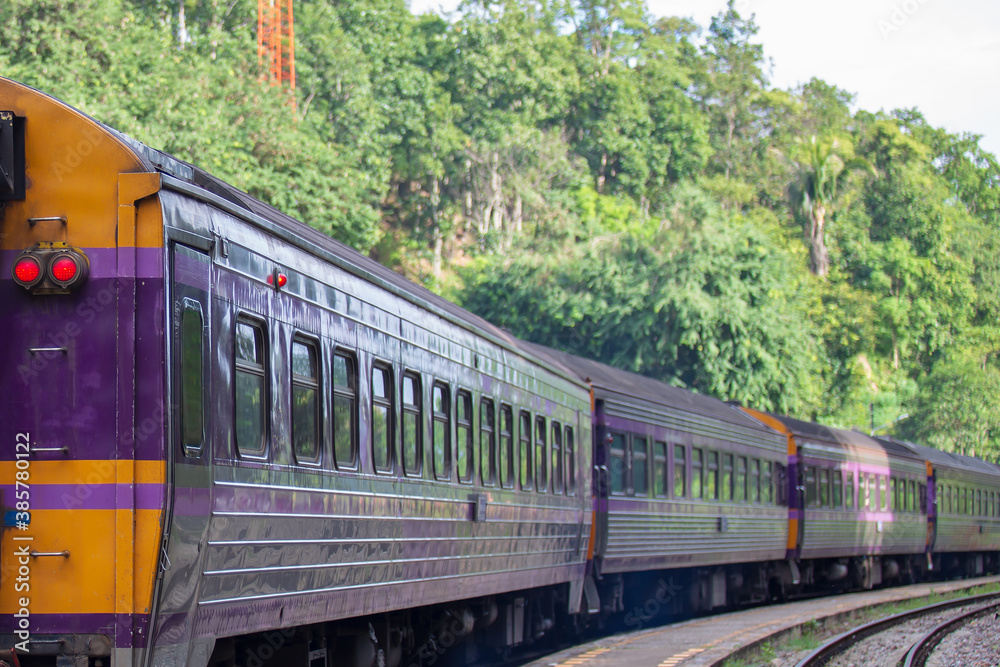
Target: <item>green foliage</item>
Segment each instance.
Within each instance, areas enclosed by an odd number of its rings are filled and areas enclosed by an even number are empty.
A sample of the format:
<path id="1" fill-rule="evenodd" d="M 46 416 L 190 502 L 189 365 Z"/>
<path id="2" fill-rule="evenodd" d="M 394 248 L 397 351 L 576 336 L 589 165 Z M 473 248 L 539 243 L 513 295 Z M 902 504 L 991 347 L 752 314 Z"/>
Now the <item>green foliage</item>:
<path id="1" fill-rule="evenodd" d="M 909 413 L 897 430 L 937 446 L 982 451 L 1000 447 L 992 401 L 971 399 L 994 395 L 1000 343 L 1000 162 L 979 146 L 979 137 L 933 128 L 917 110 L 852 114 L 853 95 L 816 78 L 793 90 L 772 89 L 753 17 L 741 16 L 732 0 L 703 33 L 687 19 L 651 17 L 643 0 L 466 0 L 453 16 L 412 16 L 403 0 L 296 0 L 297 88 L 277 88 L 265 82 L 256 57 L 256 4 L 247 0 L 9 0 L 0 6 L 0 73 L 48 92 L 157 148 L 172 152 L 532 339 L 725 398 L 848 427 L 880 425 Z M 830 270 L 823 281 L 808 273 L 817 248 L 828 254 Z"/>
<path id="2" fill-rule="evenodd" d="M 760 227 L 744 217 L 726 215 L 699 192 L 686 187 L 675 199 L 672 220 L 648 239 L 629 231 L 603 234 L 562 249 L 559 254 L 527 253 L 486 263 L 470 275 L 464 299 L 467 306 L 520 336 L 712 395 L 783 412 L 807 411 L 819 396 L 814 372 L 818 361 L 815 336 L 805 314 L 810 300 L 803 273 Z"/>
<path id="3" fill-rule="evenodd" d="M 924 382 L 913 403 L 914 408 L 909 419 L 901 424 L 902 433 L 913 440 L 943 449 L 975 456 L 985 456 L 994 461 L 1000 453 L 997 443 L 1000 438 L 1000 406 L 995 399 L 1000 393 L 1000 371 L 995 364 L 964 355 L 957 355 L 937 365 Z"/>

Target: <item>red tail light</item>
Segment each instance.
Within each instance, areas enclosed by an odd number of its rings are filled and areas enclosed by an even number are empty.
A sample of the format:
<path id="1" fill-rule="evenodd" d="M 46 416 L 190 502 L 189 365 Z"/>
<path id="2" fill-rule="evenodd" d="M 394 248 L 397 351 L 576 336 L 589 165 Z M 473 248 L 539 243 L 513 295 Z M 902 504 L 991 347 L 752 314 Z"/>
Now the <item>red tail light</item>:
<path id="1" fill-rule="evenodd" d="M 83 252 L 64 243 L 39 243 L 23 251 L 14 262 L 13 275 L 16 282 L 33 294 L 67 294 L 79 287 L 87 278 L 89 271 L 89 260 Z"/>
<path id="2" fill-rule="evenodd" d="M 30 255 L 21 255 L 16 261 L 14 267 L 14 277 L 17 282 L 24 287 L 29 288 L 36 284 L 42 277 L 41 267 L 37 258 Z"/>
<path id="3" fill-rule="evenodd" d="M 53 257 L 50 264 L 50 273 L 54 281 L 64 286 L 72 283 L 74 279 L 78 276 L 80 269 L 78 262 L 76 258 L 67 253 L 60 253 Z"/>

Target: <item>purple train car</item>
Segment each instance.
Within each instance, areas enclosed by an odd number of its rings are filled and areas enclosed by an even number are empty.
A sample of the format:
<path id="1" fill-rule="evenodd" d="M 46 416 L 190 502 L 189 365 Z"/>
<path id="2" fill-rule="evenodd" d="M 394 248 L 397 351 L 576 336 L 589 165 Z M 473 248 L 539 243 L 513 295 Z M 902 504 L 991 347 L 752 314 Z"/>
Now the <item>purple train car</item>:
<path id="1" fill-rule="evenodd" d="M 508 334 L 188 164 L 141 145 L 36 90 L 0 78 L 0 205 L 2 209 L 0 304 L 5 334 L 0 420 L 8 443 L 0 464 L 6 513 L 0 553 L 0 648 L 17 650 L 21 664 L 84 667 L 159 665 L 396 665 L 433 661 L 446 647 L 466 657 L 535 640 L 580 609 L 592 513 L 590 396 L 587 387 L 567 371 L 543 364 Z"/>
<path id="2" fill-rule="evenodd" d="M 995 465 L 972 457 L 946 452 L 907 442 L 892 441 L 897 445 L 905 447 L 927 461 L 928 472 L 931 482 L 929 497 L 930 519 L 928 527 L 928 540 L 935 569 L 949 576 L 974 576 L 997 570 L 1000 566 L 1000 469 Z"/>
<path id="3" fill-rule="evenodd" d="M 785 488 L 786 438 L 757 419 L 724 402 L 580 357 L 549 351 L 555 359 L 591 385 L 594 396 L 595 464 L 597 468 L 594 559 L 586 590 L 597 592 L 604 612 L 624 612 L 627 625 L 649 621 L 652 616 L 681 615 L 763 600 L 781 590 L 790 570 L 785 560 L 788 525 Z"/>

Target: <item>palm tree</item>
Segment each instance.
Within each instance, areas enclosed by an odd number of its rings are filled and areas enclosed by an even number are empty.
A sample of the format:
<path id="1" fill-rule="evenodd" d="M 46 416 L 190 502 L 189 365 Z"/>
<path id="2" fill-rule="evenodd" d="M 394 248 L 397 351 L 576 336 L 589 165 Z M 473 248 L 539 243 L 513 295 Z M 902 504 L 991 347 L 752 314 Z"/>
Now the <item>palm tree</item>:
<path id="1" fill-rule="evenodd" d="M 793 162 L 795 177 L 788 187 L 787 191 L 790 202 L 796 211 L 806 217 L 809 223 L 810 269 L 816 276 L 825 277 L 829 270 L 829 256 L 824 238 L 826 221 L 834 212 L 838 197 L 838 189 L 846 177 L 853 171 L 867 171 L 876 177 L 877 173 L 872 164 L 864 158 L 855 157 L 845 160 L 835 151 L 840 147 L 837 140 L 822 142 L 814 135 L 805 147 L 803 160 Z"/>

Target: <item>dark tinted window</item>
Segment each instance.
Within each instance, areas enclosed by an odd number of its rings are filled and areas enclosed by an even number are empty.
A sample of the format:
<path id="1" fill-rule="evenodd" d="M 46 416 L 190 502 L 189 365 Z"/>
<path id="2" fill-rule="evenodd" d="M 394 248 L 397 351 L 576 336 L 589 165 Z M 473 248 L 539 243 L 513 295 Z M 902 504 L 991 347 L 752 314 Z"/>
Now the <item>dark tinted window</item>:
<path id="1" fill-rule="evenodd" d="M 262 455 L 265 450 L 266 407 L 268 404 L 266 394 L 266 378 L 264 336 L 262 325 L 238 320 L 235 335 L 235 354 L 236 360 L 235 383 L 235 412 L 237 449 L 241 455 Z"/>
<path id="2" fill-rule="evenodd" d="M 522 411 L 519 416 L 519 445 L 518 449 L 520 480 L 521 488 L 527 490 L 533 487 L 531 432 L 532 425 L 530 413 Z"/>
<path id="3" fill-rule="evenodd" d="M 472 395 L 466 391 L 458 391 L 456 398 L 456 419 L 457 439 L 456 460 L 459 482 L 471 483 L 473 478 L 475 461 L 474 454 L 472 415 Z"/>
<path id="4" fill-rule="evenodd" d="M 654 441 L 653 446 L 653 468 L 654 492 L 657 497 L 666 497 L 668 486 L 670 482 L 670 477 L 668 469 L 668 464 L 667 447 L 665 442 Z"/>
<path id="5" fill-rule="evenodd" d="M 404 473 L 410 476 L 421 476 L 423 453 L 422 446 L 422 428 L 423 422 L 421 386 L 419 376 L 413 373 L 407 373 L 403 375 L 402 388 L 402 449 Z"/>
<path id="6" fill-rule="evenodd" d="M 674 460 L 673 461 L 673 494 L 675 498 L 684 498 L 686 495 L 686 447 L 676 443 L 673 447 Z M 697 485 L 700 492 L 701 461 L 700 463 L 700 456 L 696 473 L 699 477 Z"/>
<path id="7" fill-rule="evenodd" d="M 722 458 L 723 466 L 722 471 L 721 500 L 733 500 L 733 454 L 724 454 Z"/>
<path id="8" fill-rule="evenodd" d="M 734 495 L 734 499 L 738 502 L 744 502 L 748 499 L 747 488 L 747 459 L 741 456 L 736 458 L 735 484 Z"/>
<path id="9" fill-rule="evenodd" d="M 535 423 L 535 472 L 536 490 L 540 492 L 546 492 L 548 489 L 546 428 L 546 421 L 544 417 L 537 416 Z"/>
<path id="10" fill-rule="evenodd" d="M 513 433 L 513 413 L 510 405 L 502 405 L 500 410 L 499 457 L 499 470 L 501 487 L 510 488 L 514 485 L 514 465 L 515 459 Z"/>
<path id="11" fill-rule="evenodd" d="M 492 400 L 484 398 L 480 404 L 480 468 L 481 480 L 484 485 L 492 486 L 496 483 L 495 462 L 496 455 L 495 420 L 494 404 Z"/>
<path id="12" fill-rule="evenodd" d="M 333 382 L 334 388 L 333 409 L 333 432 L 335 465 L 340 469 L 353 469 L 357 467 L 357 384 L 356 365 L 353 357 L 341 352 L 336 352 L 333 359 Z"/>
<path id="13" fill-rule="evenodd" d="M 707 451 L 706 456 L 704 495 L 707 500 L 719 500 L 718 492 L 719 482 L 719 464 L 718 453 L 713 451 Z"/>
<path id="14" fill-rule="evenodd" d="M 450 397 L 448 387 L 441 383 L 434 383 L 432 395 L 433 425 L 433 461 L 435 478 L 443 480 L 450 479 L 451 474 L 450 419 Z"/>
<path id="15" fill-rule="evenodd" d="M 574 436 L 574 431 L 572 427 L 566 425 L 565 430 L 564 448 L 566 491 L 568 495 L 574 495 L 576 490 L 576 455 Z"/>
<path id="16" fill-rule="evenodd" d="M 610 489 L 612 493 L 624 493 L 625 489 L 625 472 L 626 438 L 624 434 L 616 433 L 612 433 L 609 448 L 609 463 Z"/>
<path id="17" fill-rule="evenodd" d="M 562 429 L 559 422 L 553 421 L 551 431 L 551 469 L 552 492 L 556 494 L 564 493 L 562 450 Z"/>
<path id="18" fill-rule="evenodd" d="M 372 421 L 371 425 L 373 462 L 376 472 L 391 473 L 395 462 L 393 404 L 392 400 L 393 392 L 392 372 L 389 367 L 375 365 L 372 372 Z"/>
<path id="19" fill-rule="evenodd" d="M 318 358 L 318 346 L 311 342 L 296 340 L 292 344 L 291 367 L 292 409 L 292 430 L 293 450 L 298 461 L 318 462 L 320 452 L 319 441 L 321 431 L 320 416 Z"/>
<path id="20" fill-rule="evenodd" d="M 205 407 L 204 386 L 204 325 L 201 304 L 189 299 L 184 299 L 180 325 L 179 347 L 180 365 L 180 393 L 182 448 L 185 454 L 191 456 L 199 456 L 204 440 L 204 411 Z"/>
<path id="21" fill-rule="evenodd" d="M 632 481 L 634 494 L 637 496 L 648 496 L 648 442 L 646 438 L 642 437 L 633 437 L 632 465 Z"/>

